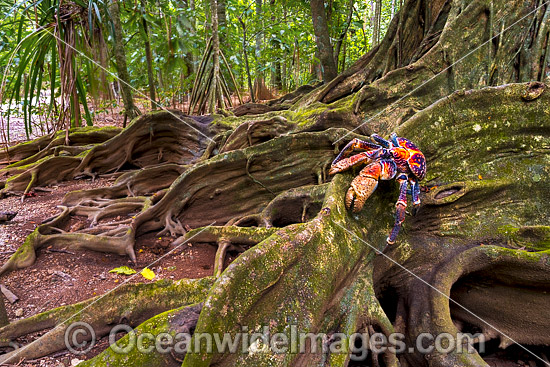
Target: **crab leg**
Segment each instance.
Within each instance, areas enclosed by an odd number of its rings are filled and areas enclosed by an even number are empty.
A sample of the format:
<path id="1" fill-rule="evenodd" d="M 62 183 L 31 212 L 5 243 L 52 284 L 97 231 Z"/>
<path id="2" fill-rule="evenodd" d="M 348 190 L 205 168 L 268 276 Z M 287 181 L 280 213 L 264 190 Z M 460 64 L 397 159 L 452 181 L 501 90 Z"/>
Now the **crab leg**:
<path id="1" fill-rule="evenodd" d="M 390 160 L 383 160 L 371 163 L 364 168 L 352 182 L 346 195 L 345 202 L 347 208 L 350 209 L 353 203 L 353 212 L 357 213 L 361 210 L 365 202 L 375 190 L 377 187 L 379 179 L 388 180 L 394 177 L 397 171 L 397 168 L 394 162 Z"/>
<path id="2" fill-rule="evenodd" d="M 417 206 L 420 204 L 420 197 L 419 199 L 420 191 L 420 185 L 417 180 L 412 179 L 410 180 L 410 184 L 412 187 L 411 194 L 413 202 L 414 205 Z"/>
<path id="3" fill-rule="evenodd" d="M 401 174 L 397 179 L 400 185 L 400 193 L 399 198 L 396 204 L 395 221 L 394 226 L 387 240 L 388 245 L 393 245 L 398 234 L 402 224 L 405 218 L 406 209 L 407 205 L 407 189 L 409 185 L 407 175 Z M 414 192 L 414 186 L 412 191 Z"/>
<path id="4" fill-rule="evenodd" d="M 397 139 L 397 134 L 394 132 L 390 134 L 390 139 L 395 146 L 399 146 L 400 145 Z"/>
<path id="5" fill-rule="evenodd" d="M 382 154 L 382 149 L 376 149 L 378 150 L 364 152 L 354 155 L 348 158 L 344 158 L 340 160 L 335 163 L 333 163 L 329 171 L 329 174 L 332 175 L 336 173 L 344 171 L 354 166 L 362 163 L 366 163 L 365 161 L 378 159 Z"/>
<path id="6" fill-rule="evenodd" d="M 371 137 L 378 143 L 384 147 L 389 149 L 391 147 L 391 143 L 387 140 L 383 138 L 377 134 L 372 134 Z"/>
<path id="7" fill-rule="evenodd" d="M 370 151 L 377 150 L 381 148 L 379 145 L 369 142 L 354 138 L 344 147 L 332 163 L 334 165 L 352 152 L 355 151 Z"/>
<path id="8" fill-rule="evenodd" d="M 412 215 L 416 215 L 417 210 L 420 204 L 420 197 L 419 199 L 420 191 L 420 185 L 418 181 L 414 179 L 409 179 L 409 183 L 411 187 L 411 193 L 413 204 Z"/>

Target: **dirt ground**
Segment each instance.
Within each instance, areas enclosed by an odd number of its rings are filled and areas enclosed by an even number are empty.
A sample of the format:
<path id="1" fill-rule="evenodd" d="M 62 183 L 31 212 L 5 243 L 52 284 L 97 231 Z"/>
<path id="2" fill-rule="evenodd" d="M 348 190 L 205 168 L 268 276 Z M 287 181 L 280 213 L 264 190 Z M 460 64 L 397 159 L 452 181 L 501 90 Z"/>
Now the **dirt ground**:
<path id="1" fill-rule="evenodd" d="M 170 245 L 174 239 L 169 237 L 157 237 L 154 233 L 138 238 L 136 246 L 137 265 L 132 264 L 128 257 L 111 254 L 87 251 L 72 251 L 62 252 L 45 249 L 39 251 L 36 263 L 29 268 L 12 272 L 2 277 L 1 282 L 20 299 L 12 304 L 5 301 L 9 319 L 14 320 L 27 317 L 60 306 L 74 303 L 108 292 L 131 277 L 108 272 L 114 268 L 126 265 L 138 271 L 147 266 L 157 275 L 150 281 L 137 274 L 129 282 L 148 282 L 165 279 L 197 278 L 212 275 L 216 248 L 210 244 L 188 243 L 175 249 Z M 15 250 L 23 243 L 25 238 L 43 221 L 59 212 L 57 208 L 65 194 L 70 191 L 108 186 L 113 182 L 106 179 L 99 179 L 94 182 L 90 180 L 82 180 L 63 183 L 51 188 L 53 192 L 37 192 L 22 203 L 19 197 L 10 197 L 0 200 L 0 211 L 17 211 L 17 216 L 10 222 L 0 226 L 0 262 L 4 263 Z M 108 340 L 101 340 L 91 352 L 84 356 L 75 356 L 66 351 L 34 361 L 25 361 L 17 366 L 68 366 L 80 359 L 89 358 L 99 353 L 108 346 Z M 32 340 L 23 338 L 17 342 L 25 344 Z M 227 260 L 232 261 L 235 256 L 230 256 Z"/>

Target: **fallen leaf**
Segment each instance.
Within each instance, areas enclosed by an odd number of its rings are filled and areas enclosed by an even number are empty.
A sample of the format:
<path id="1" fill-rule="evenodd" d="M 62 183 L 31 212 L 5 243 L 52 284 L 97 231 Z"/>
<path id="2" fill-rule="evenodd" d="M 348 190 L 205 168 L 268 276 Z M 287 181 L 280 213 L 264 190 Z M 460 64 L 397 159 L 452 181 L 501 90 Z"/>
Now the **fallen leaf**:
<path id="1" fill-rule="evenodd" d="M 155 273 L 151 270 L 149 268 L 145 268 L 141 271 L 141 275 L 145 278 L 149 280 L 151 280 L 155 277 Z"/>
<path id="2" fill-rule="evenodd" d="M 112 273 L 128 275 L 131 275 L 136 273 L 136 271 L 132 269 L 127 266 L 123 266 L 112 269 L 108 272 Z"/>

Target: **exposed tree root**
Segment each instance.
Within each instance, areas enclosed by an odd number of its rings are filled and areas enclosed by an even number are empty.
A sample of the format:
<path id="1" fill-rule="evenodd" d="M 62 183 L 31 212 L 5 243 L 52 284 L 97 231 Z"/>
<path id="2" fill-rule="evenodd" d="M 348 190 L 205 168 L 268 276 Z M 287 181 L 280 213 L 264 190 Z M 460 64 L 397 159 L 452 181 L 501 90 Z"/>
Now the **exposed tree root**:
<path id="1" fill-rule="evenodd" d="M 74 169 L 80 164 L 80 158 L 76 157 L 60 157 L 47 159 L 16 175 L 8 179 L 5 183 L 4 189 L 0 190 L 0 195 L 21 193 L 26 194 L 35 186 L 47 186 L 70 178 Z"/>
<path id="2" fill-rule="evenodd" d="M 193 228 L 205 226 L 210 224 L 222 225 L 234 218 L 238 218 L 257 213 L 265 207 L 277 194 L 290 188 L 319 183 L 319 177 L 324 177 L 324 173 L 333 158 L 334 149 L 332 143 L 344 131 L 337 129 L 330 129 L 320 133 L 302 133 L 282 136 L 245 149 L 228 152 L 198 163 L 184 173 L 172 184 L 171 188 L 161 200 L 149 210 L 136 217 L 135 223 L 137 234 L 170 228 L 173 235 L 178 236 L 185 234 L 176 228 L 178 222 Z M 285 154 L 274 156 L 271 151 L 278 151 Z"/>
<path id="3" fill-rule="evenodd" d="M 219 153 L 222 153 L 234 150 L 241 149 L 255 145 L 259 143 L 264 142 L 279 136 L 289 131 L 293 128 L 292 124 L 288 123 L 287 119 L 281 116 L 275 116 L 266 120 L 249 121 L 238 126 L 227 138 L 219 150 Z"/>
<path id="4" fill-rule="evenodd" d="M 112 186 L 103 188 L 75 191 L 68 193 L 63 200 L 63 205 L 72 206 L 79 204 L 82 200 L 115 199 L 130 196 L 142 196 L 154 194 L 169 187 L 175 179 L 185 171 L 186 166 L 174 164 L 162 164 L 164 165 L 155 166 L 125 173 L 118 177 Z"/>
<path id="5" fill-rule="evenodd" d="M 0 168 L 4 168 L 7 165 L 22 165 L 21 161 L 26 165 L 34 162 L 44 157 L 43 151 L 53 154 L 53 149 L 59 146 L 58 150 L 70 149 L 64 145 L 65 141 L 65 131 L 61 132 L 57 132 L 54 136 L 48 135 L 23 144 L 19 144 L 9 148 L 0 150 Z M 78 147 L 101 143 L 108 140 L 120 133 L 121 129 L 116 127 L 106 127 L 102 128 L 89 127 L 75 128 L 69 131 L 69 139 L 71 143 L 71 149 Z"/>
<path id="6" fill-rule="evenodd" d="M 215 126 L 199 122 L 190 117 L 185 115 L 178 111 L 160 111 L 152 114 L 144 115 L 135 120 L 121 133 L 107 142 L 97 146 L 86 155 L 74 175 L 87 175 L 94 176 L 98 174 L 118 171 L 125 165 L 135 168 L 141 168 L 155 166 L 164 163 L 187 164 L 197 160 L 208 144 L 209 138 L 217 133 Z"/>
<path id="7" fill-rule="evenodd" d="M 236 116 L 255 115 L 264 114 L 269 112 L 276 111 L 286 110 L 290 108 L 292 104 L 278 104 L 273 106 L 269 106 L 265 104 L 250 103 L 246 103 L 236 107 L 231 111 Z"/>
<path id="8" fill-rule="evenodd" d="M 22 348 L 0 356 L 0 363 L 16 363 L 23 359 L 32 359 L 41 357 L 57 351 L 66 349 L 65 334 L 72 323 L 77 322 L 85 322 L 93 328 L 98 339 L 108 334 L 113 326 L 123 323 L 135 327 L 155 315 L 176 308 L 200 302 L 205 299 L 207 293 L 213 282 L 212 277 L 195 280 L 184 280 L 172 281 L 164 280 L 147 284 L 127 284 L 119 287 L 104 296 L 100 296 L 72 305 L 60 307 L 10 324 L 0 329 L 0 338 L 4 344 L 21 336 L 35 332 L 50 329 L 47 333 Z M 89 341 L 92 335 L 87 335 Z"/>
<path id="9" fill-rule="evenodd" d="M 132 254 L 135 234 L 160 230 L 178 237 L 176 244 L 188 239 L 218 245 L 215 274 L 217 278 L 197 322 L 197 332 L 238 332 L 240 325 L 272 325 L 272 332 L 285 332 L 292 323 L 302 330 L 326 333 L 330 346 L 334 334 L 380 331 L 388 335 L 394 330 L 404 332 L 412 346 L 417 332 L 453 332 L 479 329 L 488 338 L 500 338 L 503 349 L 514 339 L 534 346 L 549 343 L 540 329 L 546 327 L 545 315 L 546 295 L 540 291 L 550 287 L 545 253 L 516 250 L 509 247 L 537 250 L 546 249 L 550 233 L 544 222 L 545 203 L 524 204 L 546 192 L 547 178 L 543 173 L 547 152 L 540 140 L 550 136 L 547 125 L 538 123 L 550 98 L 544 90 L 528 103 L 523 97 L 529 86 L 520 84 L 455 94 L 432 105 L 408 121 L 399 132 L 421 146 L 429 161 L 428 184 L 417 216 L 406 219 L 399 245 L 385 253 L 397 263 L 378 255 L 374 276 L 372 264 L 376 248 L 381 249 L 393 220 L 394 191 L 383 183 L 369 200 L 368 209 L 357 215 L 349 216 L 342 201 L 352 175 L 339 175 L 329 184 L 324 184 L 326 170 L 335 152 L 333 144 L 346 130 L 293 133 L 225 152 L 187 167 L 173 164 L 156 165 L 139 173 L 124 173 L 112 188 L 72 193 L 64 199 L 68 206 L 59 217 L 40 226 L 3 268 L 3 272 L 31 264 L 35 249 L 46 244 Z M 316 364 L 347 365 L 350 356 L 346 348 L 343 353 L 237 354 L 188 354 L 183 365 L 233 365 L 237 363 L 257 365 L 274 358 L 278 364 Z M 433 351 L 429 356 L 434 366 L 486 366 L 477 353 L 441 355 Z M 154 177 L 154 172 L 183 172 L 166 192 L 148 197 L 127 195 L 149 191 L 146 182 Z M 422 365 L 427 361 L 419 354 L 396 355 L 388 353 L 370 356 L 372 363 Z M 92 227 L 69 233 L 66 223 L 70 215 L 86 215 Z M 490 327 L 448 301 L 447 296 L 454 298 L 494 325 Z M 156 325 L 173 333 L 179 328 L 164 322 L 166 314 L 143 325 L 144 330 Z M 108 350 L 91 363 L 121 363 L 116 354 Z M 245 251 L 229 268 L 223 270 L 227 250 Z M 432 289 L 396 264 L 403 264 L 439 290 Z M 175 363 L 183 355 L 172 359 L 155 353 L 143 357 Z M 188 317 L 189 309 L 172 310 L 169 317 Z M 528 165 L 532 169 L 505 171 L 519 163 Z M 520 308 L 527 310 L 524 317 L 505 313 Z M 127 218 L 104 224 L 103 216 Z M 512 301 L 506 301 L 502 295 L 519 291 Z M 521 302 L 526 298 L 534 301 L 528 308 Z M 507 318 L 499 318 L 496 309 L 502 309 Z M 514 111 L 514 124 L 509 126 L 510 111 Z M 440 118 L 453 125 L 433 123 Z M 515 139 L 501 138 L 503 130 Z M 478 287 L 480 279 L 492 288 Z M 167 187 L 168 179 L 154 189 Z M 237 141 L 247 135 L 234 133 Z M 498 102 L 487 108 L 486 100 Z M 534 319 L 539 327 L 528 325 Z M 486 134 L 474 135 L 481 129 Z"/>
<path id="10" fill-rule="evenodd" d="M 85 145 L 96 144 L 88 151 L 81 146 L 67 150 L 77 156 L 56 156 L 61 151 L 68 151 L 61 148 L 62 138 L 58 137 L 41 151 L 41 144 L 46 144 L 49 140 L 42 138 L 34 142 L 26 150 L 18 149 L 12 153 L 18 156 L 34 154 L 32 157 L 25 156 L 26 161 L 25 165 L 16 163 L 0 171 L 0 178 L 4 180 L 0 195 L 23 193 L 28 193 L 34 186 L 45 186 L 71 178 L 88 176 L 94 178 L 98 175 L 117 171 L 127 168 L 135 169 L 151 167 L 167 164 L 186 165 L 198 159 L 208 144 L 210 137 L 225 129 L 220 125 L 215 126 L 204 123 L 199 118 L 194 119 L 177 111 L 163 112 L 141 116 L 134 121 L 129 127 L 118 134 L 114 134 L 112 129 L 91 130 L 89 141 L 85 142 L 81 132 L 70 135 L 75 142 Z M 119 129 L 113 129 L 118 133 Z"/>

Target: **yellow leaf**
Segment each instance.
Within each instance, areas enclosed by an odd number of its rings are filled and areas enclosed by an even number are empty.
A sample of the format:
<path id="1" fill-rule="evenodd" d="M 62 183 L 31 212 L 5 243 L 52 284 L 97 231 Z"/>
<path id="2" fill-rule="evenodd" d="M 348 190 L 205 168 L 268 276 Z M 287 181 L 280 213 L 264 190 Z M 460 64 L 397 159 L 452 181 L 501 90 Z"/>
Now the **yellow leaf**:
<path id="1" fill-rule="evenodd" d="M 483 177 L 481 177 L 483 176 L 479 174 L 478 177 L 479 180 L 482 180 Z"/>
<path id="2" fill-rule="evenodd" d="M 110 273 L 114 273 L 127 275 L 131 275 L 136 273 L 136 271 L 132 269 L 127 266 L 120 266 L 122 267 L 115 268 L 109 271 Z"/>
<path id="3" fill-rule="evenodd" d="M 155 273 L 151 270 L 149 268 L 145 268 L 141 271 L 141 275 L 145 278 L 149 280 L 151 280 L 155 277 Z"/>

